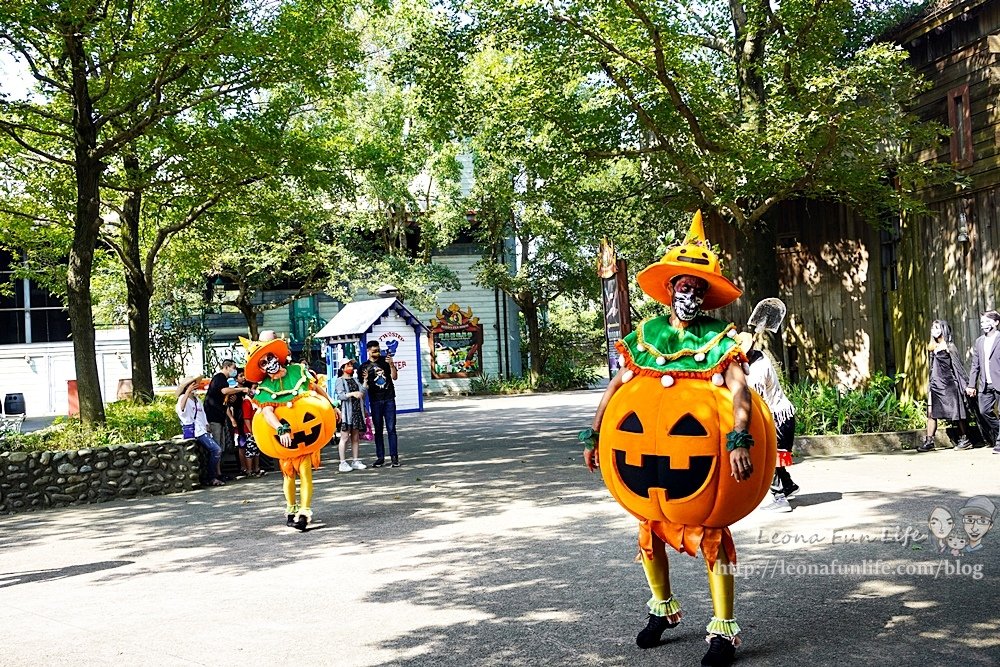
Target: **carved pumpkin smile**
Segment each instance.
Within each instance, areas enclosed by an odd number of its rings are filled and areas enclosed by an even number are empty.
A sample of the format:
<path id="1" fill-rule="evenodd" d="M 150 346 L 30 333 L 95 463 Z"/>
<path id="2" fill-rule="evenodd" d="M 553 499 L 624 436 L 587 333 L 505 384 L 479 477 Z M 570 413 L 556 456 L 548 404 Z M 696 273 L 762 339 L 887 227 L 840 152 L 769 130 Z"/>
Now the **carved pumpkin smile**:
<path id="1" fill-rule="evenodd" d="M 317 422 L 309 431 L 300 430 L 292 432 L 292 442 L 286 449 L 298 449 L 299 446 L 308 447 L 315 443 L 320 437 L 322 429 L 322 424 Z M 315 416 L 308 412 L 303 415 L 302 421 L 304 425 L 316 420 Z M 276 433 L 273 437 L 279 447 L 280 445 L 280 438 Z M 282 420 L 282 423 L 289 425 L 286 420 Z"/>
<path id="2" fill-rule="evenodd" d="M 614 450 L 615 465 L 622 482 L 630 491 L 641 497 L 650 498 L 650 489 L 659 489 L 664 492 L 667 500 L 682 500 L 694 495 L 700 491 L 710 477 L 715 459 L 715 456 L 689 456 L 690 469 L 670 468 L 670 456 L 643 455 L 641 466 L 633 466 L 626 463 L 626 453 L 621 450 Z"/>

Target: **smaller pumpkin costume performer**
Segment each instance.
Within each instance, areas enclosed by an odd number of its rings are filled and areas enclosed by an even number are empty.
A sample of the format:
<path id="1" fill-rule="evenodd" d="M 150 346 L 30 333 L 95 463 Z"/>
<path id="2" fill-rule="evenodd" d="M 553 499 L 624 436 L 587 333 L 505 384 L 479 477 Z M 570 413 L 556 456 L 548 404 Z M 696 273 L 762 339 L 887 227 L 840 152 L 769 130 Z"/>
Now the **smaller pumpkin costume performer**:
<path id="1" fill-rule="evenodd" d="M 639 286 L 651 297 L 671 307 L 671 315 L 646 320 L 616 345 L 622 357 L 622 367 L 602 397 L 591 428 L 581 432 L 585 462 L 592 471 L 598 464 L 611 495 L 640 521 L 640 558 L 652 593 L 647 626 L 635 638 L 641 648 L 657 646 L 664 631 L 677 625 L 682 617 L 680 603 L 671 591 L 666 544 L 693 557 L 700 551 L 705 558 L 714 613 L 707 628 L 709 648 L 700 664 L 709 666 L 730 665 L 734 659 L 740 629 L 734 616 L 734 578 L 731 565 L 736 564 L 736 550 L 728 526 L 750 513 L 768 492 L 775 464 L 775 430 L 766 404 L 748 388 L 743 366 L 747 359 L 735 341 L 735 326 L 698 313 L 728 305 L 743 293 L 721 273 L 719 260 L 706 242 L 699 210 L 683 243 L 637 275 Z"/>
<path id="2" fill-rule="evenodd" d="M 270 335 L 272 339 L 253 341 L 240 339 L 247 352 L 245 375 L 249 381 L 259 383 L 254 400 L 261 408 L 255 415 L 251 426 L 258 448 L 266 454 L 278 460 L 283 476 L 283 485 L 286 504 L 287 525 L 304 531 L 312 517 L 311 502 L 313 493 L 312 470 L 320 464 L 320 449 L 330 442 L 336 427 L 336 413 L 325 391 L 315 376 L 303 364 L 287 363 L 290 353 L 287 343 Z M 300 479 L 300 499 L 296 503 L 296 476 Z"/>

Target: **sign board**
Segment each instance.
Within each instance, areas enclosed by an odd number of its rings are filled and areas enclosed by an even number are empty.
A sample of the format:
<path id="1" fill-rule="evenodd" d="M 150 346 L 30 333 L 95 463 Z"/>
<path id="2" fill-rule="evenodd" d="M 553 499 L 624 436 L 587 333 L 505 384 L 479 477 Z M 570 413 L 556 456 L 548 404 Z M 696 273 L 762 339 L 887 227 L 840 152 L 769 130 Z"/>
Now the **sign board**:
<path id="1" fill-rule="evenodd" d="M 620 368 L 618 353 L 614 344 L 631 332 L 630 308 L 627 277 L 627 266 L 625 260 L 616 260 L 613 244 L 605 240 L 601 245 L 598 263 L 598 274 L 601 279 L 603 306 L 604 310 L 609 378 L 613 378 Z"/>
<path id="2" fill-rule="evenodd" d="M 429 340 L 431 367 L 431 377 L 435 379 L 479 377 L 482 373 L 482 355 L 483 333 L 478 317 L 474 317 L 470 306 L 464 310 L 457 304 L 453 303 L 444 310 L 438 309 L 435 318 L 431 318 Z"/>

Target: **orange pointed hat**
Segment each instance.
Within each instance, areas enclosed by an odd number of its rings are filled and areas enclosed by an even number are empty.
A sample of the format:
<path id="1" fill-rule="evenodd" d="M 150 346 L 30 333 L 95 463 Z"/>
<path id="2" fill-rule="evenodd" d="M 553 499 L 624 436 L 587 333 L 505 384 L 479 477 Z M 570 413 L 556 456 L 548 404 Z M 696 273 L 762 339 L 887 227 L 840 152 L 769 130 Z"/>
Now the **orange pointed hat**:
<path id="1" fill-rule="evenodd" d="M 701 210 L 695 213 L 689 231 L 682 244 L 669 250 L 660 261 L 647 267 L 638 273 L 637 280 L 642 290 L 649 296 L 662 303 L 670 305 L 672 301 L 672 290 L 671 281 L 679 275 L 688 275 L 695 276 L 706 280 L 710 285 L 700 309 L 710 310 L 722 307 L 731 303 L 742 295 L 742 291 L 721 273 L 721 265 L 718 257 L 712 250 L 705 238 Z"/>
<path id="2" fill-rule="evenodd" d="M 259 365 L 260 360 L 269 352 L 275 354 L 283 366 L 290 355 L 290 350 L 286 341 L 279 338 L 274 338 L 266 340 L 251 341 L 240 336 L 239 340 L 247 352 L 247 357 L 244 372 L 246 379 L 255 383 L 263 381 L 267 377 Z"/>

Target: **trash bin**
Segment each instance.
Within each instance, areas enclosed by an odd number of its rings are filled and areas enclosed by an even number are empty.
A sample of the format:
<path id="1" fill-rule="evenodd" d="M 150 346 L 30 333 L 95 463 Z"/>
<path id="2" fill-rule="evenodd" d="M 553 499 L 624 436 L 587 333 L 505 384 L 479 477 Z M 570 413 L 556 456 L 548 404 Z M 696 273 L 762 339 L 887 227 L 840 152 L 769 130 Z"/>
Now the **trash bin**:
<path id="1" fill-rule="evenodd" d="M 4 403 L 4 412 L 8 415 L 25 414 L 25 403 L 23 393 L 10 393 L 5 396 Z"/>
<path id="2" fill-rule="evenodd" d="M 68 402 L 68 415 L 71 417 L 79 417 L 80 413 L 77 380 L 67 380 Z"/>

